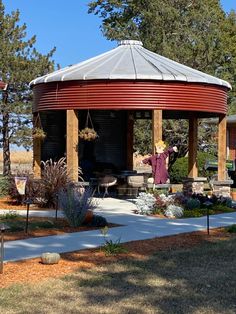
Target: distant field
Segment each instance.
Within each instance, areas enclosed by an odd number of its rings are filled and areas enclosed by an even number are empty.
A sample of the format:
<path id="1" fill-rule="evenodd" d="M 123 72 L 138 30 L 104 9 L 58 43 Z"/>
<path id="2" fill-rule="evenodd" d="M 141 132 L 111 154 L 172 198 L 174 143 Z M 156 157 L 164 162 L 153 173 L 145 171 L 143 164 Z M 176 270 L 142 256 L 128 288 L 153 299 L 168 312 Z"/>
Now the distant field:
<path id="1" fill-rule="evenodd" d="M 11 151 L 11 164 L 12 172 L 15 173 L 23 171 L 27 171 L 31 172 L 32 170 L 33 153 L 32 151 L 26 152 L 28 151 Z M 0 154 L 0 173 L 2 172 L 3 154 L 1 149 Z"/>

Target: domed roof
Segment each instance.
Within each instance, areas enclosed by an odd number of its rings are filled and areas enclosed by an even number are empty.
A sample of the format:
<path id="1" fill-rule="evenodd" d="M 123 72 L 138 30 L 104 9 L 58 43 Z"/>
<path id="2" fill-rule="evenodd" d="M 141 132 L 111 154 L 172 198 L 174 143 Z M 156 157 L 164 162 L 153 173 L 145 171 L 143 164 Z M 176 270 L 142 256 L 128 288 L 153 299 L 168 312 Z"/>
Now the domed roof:
<path id="1" fill-rule="evenodd" d="M 35 85 L 41 83 L 81 80 L 147 80 L 170 81 L 195 83 L 212 84 L 226 87 L 231 90 L 231 86 L 228 82 L 181 64 L 152 52 L 144 48 L 142 42 L 133 40 L 124 40 L 119 43 L 118 47 L 95 57 L 71 66 L 66 67 L 31 81 L 30 85 Z"/>

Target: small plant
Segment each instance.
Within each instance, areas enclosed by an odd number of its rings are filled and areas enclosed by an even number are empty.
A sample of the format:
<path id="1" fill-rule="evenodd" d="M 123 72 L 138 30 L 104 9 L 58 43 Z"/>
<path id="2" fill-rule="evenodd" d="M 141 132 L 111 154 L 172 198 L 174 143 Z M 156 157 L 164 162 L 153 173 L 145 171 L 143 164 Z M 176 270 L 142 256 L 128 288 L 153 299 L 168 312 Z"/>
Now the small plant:
<path id="1" fill-rule="evenodd" d="M 154 209 L 154 205 L 156 204 L 156 199 L 153 195 L 149 193 L 146 193 L 142 192 L 144 193 L 140 193 L 136 200 L 135 206 L 136 204 L 137 208 L 137 213 L 144 215 L 147 214 L 145 215 L 151 214 L 153 209 Z"/>
<path id="2" fill-rule="evenodd" d="M 9 212 L 5 214 L 0 216 L 1 221 L 2 219 L 9 220 L 14 220 L 18 218 L 19 218 L 19 216 L 15 210 L 10 210 Z"/>
<path id="3" fill-rule="evenodd" d="M 236 224 L 235 224 L 231 225 L 231 226 L 226 228 L 226 231 L 230 233 L 236 233 Z"/>
<path id="4" fill-rule="evenodd" d="M 58 207 L 62 209 L 68 222 L 69 222 L 70 226 L 75 227 L 81 226 L 85 219 L 86 214 L 88 210 L 92 210 L 96 207 L 96 203 L 93 200 L 91 196 L 92 196 L 92 191 L 91 189 L 87 189 L 82 193 L 81 193 L 74 187 L 70 185 L 65 189 L 60 190 L 60 191 L 58 195 Z"/>
<path id="5" fill-rule="evenodd" d="M 183 209 L 182 207 L 171 204 L 170 205 L 169 204 L 164 212 L 164 215 L 169 218 L 179 218 L 183 216 Z"/>
<path id="6" fill-rule="evenodd" d="M 115 241 L 114 241 L 111 239 L 107 239 L 107 235 L 108 235 L 109 228 L 107 226 L 103 228 L 102 227 L 101 232 L 104 238 L 105 242 L 105 243 L 101 248 L 101 249 L 105 254 L 106 255 L 115 255 L 123 253 L 127 253 L 128 250 L 125 248 L 124 248 L 120 242 L 120 238 Z"/>

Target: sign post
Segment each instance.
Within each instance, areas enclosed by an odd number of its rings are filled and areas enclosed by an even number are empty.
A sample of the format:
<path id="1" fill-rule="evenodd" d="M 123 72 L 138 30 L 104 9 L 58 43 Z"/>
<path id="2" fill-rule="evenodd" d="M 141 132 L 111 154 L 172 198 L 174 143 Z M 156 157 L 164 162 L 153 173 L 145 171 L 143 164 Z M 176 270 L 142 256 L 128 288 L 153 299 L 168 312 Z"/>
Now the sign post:
<path id="1" fill-rule="evenodd" d="M 19 194 L 25 197 L 26 188 L 27 178 L 28 177 L 15 177 L 15 183 L 17 190 Z M 28 200 L 25 201 L 25 202 L 27 206 L 27 212 L 26 219 L 25 232 L 27 235 L 28 231 L 29 214 L 29 206 L 31 202 Z"/>
<path id="2" fill-rule="evenodd" d="M 5 230 L 9 229 L 9 227 L 5 224 L 0 224 L 1 241 L 0 256 L 0 274 L 3 274 L 3 267 L 4 251 L 4 234 Z"/>

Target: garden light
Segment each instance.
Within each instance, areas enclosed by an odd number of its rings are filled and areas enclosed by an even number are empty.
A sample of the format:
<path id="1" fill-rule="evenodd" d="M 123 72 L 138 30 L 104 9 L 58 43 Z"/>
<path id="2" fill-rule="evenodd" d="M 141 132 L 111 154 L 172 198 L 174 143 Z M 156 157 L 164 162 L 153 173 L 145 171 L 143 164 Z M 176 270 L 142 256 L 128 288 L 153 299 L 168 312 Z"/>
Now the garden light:
<path id="1" fill-rule="evenodd" d="M 0 272 L 2 275 L 3 271 L 3 267 L 4 251 L 4 234 L 5 230 L 9 229 L 9 227 L 5 224 L 0 224 L 1 240 L 1 248 L 0 253 L 1 251 L 0 258 Z"/>

